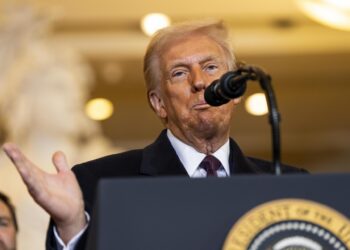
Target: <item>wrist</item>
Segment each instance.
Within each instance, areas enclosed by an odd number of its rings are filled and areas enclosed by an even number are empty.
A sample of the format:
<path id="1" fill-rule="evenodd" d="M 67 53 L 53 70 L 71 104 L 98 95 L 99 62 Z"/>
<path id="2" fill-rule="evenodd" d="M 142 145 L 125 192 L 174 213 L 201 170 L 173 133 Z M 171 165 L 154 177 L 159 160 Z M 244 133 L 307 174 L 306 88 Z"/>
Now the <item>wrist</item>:
<path id="1" fill-rule="evenodd" d="M 84 211 L 83 211 L 74 217 L 72 221 L 64 222 L 59 222 L 57 223 L 55 222 L 58 233 L 63 242 L 66 244 L 76 235 L 80 232 L 86 227 L 88 223 L 88 219 Z"/>

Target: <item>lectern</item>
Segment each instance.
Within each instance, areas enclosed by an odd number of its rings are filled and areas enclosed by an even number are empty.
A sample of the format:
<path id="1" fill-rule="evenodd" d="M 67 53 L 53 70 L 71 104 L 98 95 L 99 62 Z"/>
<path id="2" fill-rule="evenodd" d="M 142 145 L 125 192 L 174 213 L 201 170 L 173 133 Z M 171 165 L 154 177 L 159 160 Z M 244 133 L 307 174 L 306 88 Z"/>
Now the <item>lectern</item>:
<path id="1" fill-rule="evenodd" d="M 318 175 L 291 175 L 271 176 L 267 175 L 235 176 L 228 178 L 215 178 L 193 179 L 183 177 L 118 179 L 108 179 L 100 181 L 86 250 L 108 250 L 112 249 L 131 250 L 193 250 L 288 249 L 288 247 L 301 247 L 298 249 L 348 249 L 350 242 L 350 225 L 347 219 L 350 215 L 350 174 L 322 174 Z"/>

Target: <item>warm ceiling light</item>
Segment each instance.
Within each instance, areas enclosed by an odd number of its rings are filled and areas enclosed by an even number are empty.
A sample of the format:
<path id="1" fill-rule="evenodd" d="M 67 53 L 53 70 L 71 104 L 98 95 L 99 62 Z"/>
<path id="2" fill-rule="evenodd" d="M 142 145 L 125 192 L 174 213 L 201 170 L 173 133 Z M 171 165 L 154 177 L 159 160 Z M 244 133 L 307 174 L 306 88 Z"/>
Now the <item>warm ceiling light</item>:
<path id="1" fill-rule="evenodd" d="M 268 109 L 265 96 L 263 93 L 257 93 L 248 97 L 245 103 L 245 107 L 248 112 L 253 115 L 258 116 L 264 115 L 268 113 Z"/>
<path id="2" fill-rule="evenodd" d="M 327 26 L 338 29 L 350 31 L 350 1 L 346 0 L 295 0 L 301 9 L 306 15 L 315 20 Z"/>
<path id="3" fill-rule="evenodd" d="M 170 21 L 169 17 L 161 13 L 152 13 L 143 17 L 141 21 L 141 25 L 143 32 L 149 36 L 153 35 L 154 33 L 160 29 L 161 29 L 170 25 Z"/>
<path id="4" fill-rule="evenodd" d="M 96 99 L 92 99 L 86 104 L 85 111 L 87 115 L 87 116 L 94 120 L 104 120 L 109 118 L 113 113 L 113 106 L 112 102 L 104 98 L 94 98 Z"/>

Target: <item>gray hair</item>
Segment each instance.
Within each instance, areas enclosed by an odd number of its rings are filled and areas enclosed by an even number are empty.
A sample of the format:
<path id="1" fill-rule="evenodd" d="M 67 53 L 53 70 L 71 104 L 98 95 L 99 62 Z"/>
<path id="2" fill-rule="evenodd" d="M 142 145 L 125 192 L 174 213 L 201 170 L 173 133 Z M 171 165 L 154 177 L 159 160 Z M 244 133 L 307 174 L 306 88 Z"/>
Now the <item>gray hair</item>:
<path id="1" fill-rule="evenodd" d="M 223 50 L 226 57 L 228 69 L 231 70 L 235 68 L 235 58 L 233 54 L 229 39 L 229 33 L 227 28 L 222 21 L 193 21 L 191 22 L 186 22 L 175 25 L 159 30 L 152 38 L 146 52 L 144 59 L 144 75 L 147 91 L 148 93 L 156 88 L 163 79 L 160 62 L 160 56 L 171 42 L 176 39 L 183 38 L 196 34 L 207 36 L 219 45 Z"/>

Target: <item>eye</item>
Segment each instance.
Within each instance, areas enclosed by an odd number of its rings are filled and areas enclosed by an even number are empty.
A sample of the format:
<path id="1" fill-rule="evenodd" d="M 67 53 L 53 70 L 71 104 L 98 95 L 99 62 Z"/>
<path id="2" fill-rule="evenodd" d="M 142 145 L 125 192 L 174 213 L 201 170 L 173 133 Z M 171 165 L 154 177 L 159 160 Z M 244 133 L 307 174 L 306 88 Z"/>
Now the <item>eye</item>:
<path id="1" fill-rule="evenodd" d="M 184 75 L 186 73 L 182 71 L 177 71 L 173 73 L 172 76 L 173 77 L 180 77 Z"/>
<path id="2" fill-rule="evenodd" d="M 187 75 L 188 75 L 188 71 L 184 69 L 179 69 L 175 70 L 171 72 L 171 77 L 169 78 L 173 81 L 180 81 L 186 79 Z"/>
<path id="3" fill-rule="evenodd" d="M 8 227 L 10 223 L 9 220 L 5 219 L 0 219 L 0 227 Z"/>
<path id="4" fill-rule="evenodd" d="M 206 68 L 208 68 L 208 70 L 214 70 L 218 68 L 218 66 L 216 65 L 210 65 Z"/>
<path id="5" fill-rule="evenodd" d="M 218 71 L 218 67 L 219 68 L 217 64 L 214 64 L 212 63 L 205 66 L 205 71 L 206 71 L 210 74 L 214 74 Z"/>

